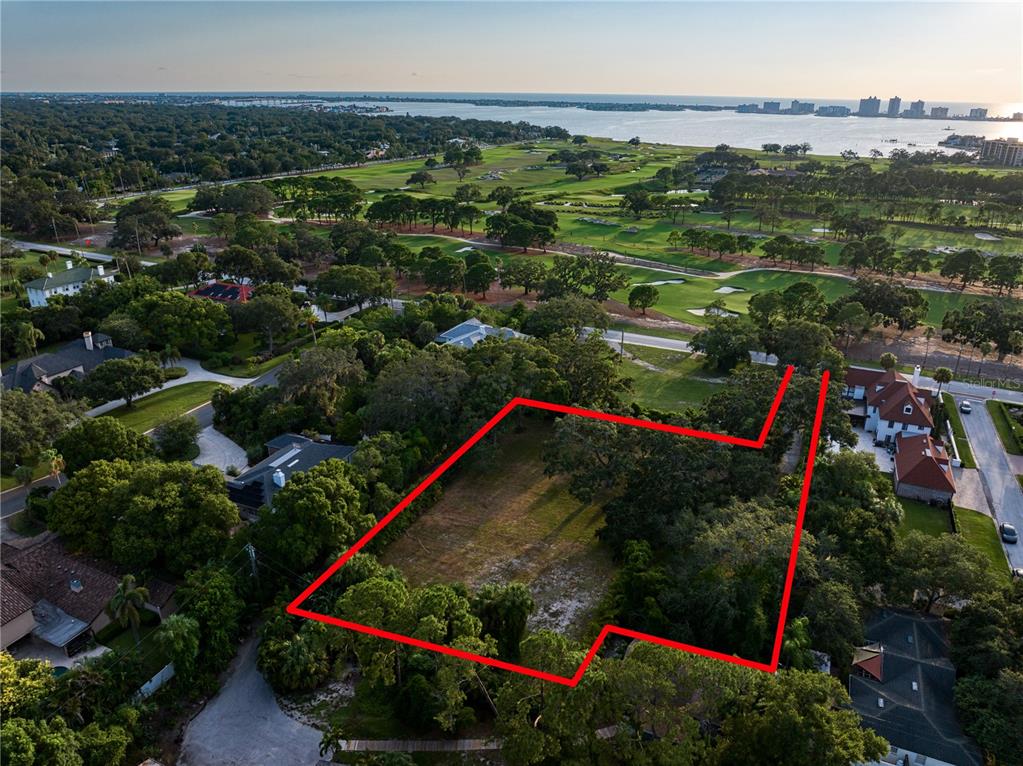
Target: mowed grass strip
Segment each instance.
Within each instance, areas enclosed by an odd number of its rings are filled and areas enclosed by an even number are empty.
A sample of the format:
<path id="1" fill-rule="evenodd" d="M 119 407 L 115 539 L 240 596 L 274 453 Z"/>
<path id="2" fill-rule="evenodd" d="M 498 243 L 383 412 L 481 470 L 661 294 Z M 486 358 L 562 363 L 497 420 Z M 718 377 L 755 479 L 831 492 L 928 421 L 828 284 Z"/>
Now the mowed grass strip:
<path id="1" fill-rule="evenodd" d="M 954 513 L 960 534 L 975 548 L 983 553 L 988 559 L 993 573 L 1001 575 L 1007 574 L 1007 559 L 998 534 L 994 520 L 989 516 L 979 512 L 959 507 L 954 507 Z"/>
<path id="2" fill-rule="evenodd" d="M 941 395 L 947 417 L 951 426 L 961 462 L 964 468 L 973 468 L 977 467 L 962 421 L 957 405 L 951 394 L 944 391 Z"/>
<path id="3" fill-rule="evenodd" d="M 522 582 L 530 588 L 537 606 L 533 624 L 579 635 L 589 623 L 615 569 L 609 551 L 595 536 L 604 519 L 598 504 L 584 504 L 572 497 L 561 479 L 545 477 L 541 449 L 552 428 L 547 423 L 528 421 L 525 429 L 512 434 L 512 423 L 502 424 L 497 442 L 480 455 L 470 452 L 455 478 L 446 484 L 443 496 L 382 553 L 381 563 L 398 567 L 414 585 L 461 582 L 473 589 L 488 583 Z"/>
<path id="4" fill-rule="evenodd" d="M 995 400 L 987 400 L 985 404 L 1004 448 L 1007 453 L 1014 455 L 1023 455 L 1023 427 L 1013 420 L 1006 403 Z"/>
<path id="5" fill-rule="evenodd" d="M 639 360 L 660 369 L 652 370 L 625 357 L 623 361 L 622 372 L 633 381 L 632 400 L 640 405 L 660 410 L 675 411 L 702 402 L 719 389 L 720 381 L 710 378 L 702 368 L 703 358 L 679 352 L 626 344 L 626 353 Z"/>
<path id="6" fill-rule="evenodd" d="M 107 414 L 116 418 L 125 425 L 141 433 L 145 433 L 171 418 L 181 415 L 209 401 L 214 393 L 222 384 L 208 381 L 183 384 L 151 394 L 135 401 L 131 408 L 122 405 Z"/>
<path id="7" fill-rule="evenodd" d="M 919 531 L 932 536 L 952 532 L 949 515 L 946 509 L 934 507 L 923 502 L 905 498 L 898 498 L 904 513 L 903 521 L 898 530 L 900 535 L 904 536 L 911 531 Z"/>

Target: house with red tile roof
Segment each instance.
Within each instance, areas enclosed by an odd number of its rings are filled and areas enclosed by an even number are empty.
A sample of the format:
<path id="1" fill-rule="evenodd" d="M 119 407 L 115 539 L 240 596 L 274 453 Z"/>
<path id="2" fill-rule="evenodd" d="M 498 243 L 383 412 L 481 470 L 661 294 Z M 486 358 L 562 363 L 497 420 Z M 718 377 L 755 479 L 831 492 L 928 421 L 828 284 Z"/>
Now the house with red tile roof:
<path id="1" fill-rule="evenodd" d="M 933 433 L 934 424 L 931 409 L 935 399 L 934 392 L 919 387 L 919 367 L 911 379 L 893 370 L 876 370 L 852 367 L 847 371 L 845 383 L 845 396 L 857 402 L 863 401 L 863 416 L 866 430 L 873 435 L 876 444 L 892 444 L 899 434 L 908 436 Z"/>
<path id="2" fill-rule="evenodd" d="M 928 502 L 950 503 L 956 490 L 956 483 L 953 475 L 950 457 L 946 449 L 929 435 L 925 434 L 913 436 L 899 434 L 895 441 L 896 449 L 894 464 L 894 482 L 896 494 L 901 497 Z"/>

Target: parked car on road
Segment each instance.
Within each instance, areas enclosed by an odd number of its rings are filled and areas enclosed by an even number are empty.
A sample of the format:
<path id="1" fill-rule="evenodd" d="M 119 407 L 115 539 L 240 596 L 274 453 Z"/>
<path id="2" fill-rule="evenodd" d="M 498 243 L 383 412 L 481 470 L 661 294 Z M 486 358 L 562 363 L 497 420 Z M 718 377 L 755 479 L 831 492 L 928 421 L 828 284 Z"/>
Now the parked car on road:
<path id="1" fill-rule="evenodd" d="M 960 412 L 967 414 L 972 413 L 972 406 L 971 401 L 965 400 L 960 403 L 959 408 Z"/>
<path id="2" fill-rule="evenodd" d="M 1001 538 L 1005 543 L 1014 544 L 1018 542 L 1018 532 L 1012 524 L 1006 523 L 999 524 L 999 530 Z"/>

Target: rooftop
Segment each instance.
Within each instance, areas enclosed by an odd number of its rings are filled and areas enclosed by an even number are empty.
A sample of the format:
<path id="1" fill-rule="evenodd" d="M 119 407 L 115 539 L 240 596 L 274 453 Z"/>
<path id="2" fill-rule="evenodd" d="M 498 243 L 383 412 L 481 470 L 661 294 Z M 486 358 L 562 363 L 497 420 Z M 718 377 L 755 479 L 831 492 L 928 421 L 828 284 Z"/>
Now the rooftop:
<path id="1" fill-rule="evenodd" d="M 254 509 L 270 503 L 274 494 L 281 488 L 294 473 L 308 470 L 329 459 L 349 460 L 356 448 L 350 446 L 319 442 L 300 435 L 290 433 L 281 435 L 266 443 L 270 455 L 237 477 L 227 481 L 229 497 L 238 505 Z"/>
<path id="2" fill-rule="evenodd" d="M 978 766 L 982 763 L 979 751 L 970 739 L 964 735 L 957 721 L 953 693 L 956 670 L 948 658 L 949 649 L 943 622 L 939 619 L 882 609 L 866 626 L 865 633 L 871 645 L 862 649 L 861 666 L 865 672 L 855 673 L 849 677 L 849 690 L 853 705 L 863 719 L 864 723 L 897 747 L 962 766 Z"/>
<path id="3" fill-rule="evenodd" d="M 506 340 L 514 338 L 525 338 L 530 337 L 510 328 L 489 325 L 476 318 L 470 318 L 437 336 L 436 341 L 444 345 L 453 345 L 467 348 L 471 348 L 487 337 L 498 337 Z"/>
<path id="4" fill-rule="evenodd" d="M 104 361 L 132 356 L 132 352 L 113 346 L 110 336 L 96 332 L 92 337 L 93 347 L 91 351 L 86 347 L 84 339 L 77 339 L 66 344 L 56 351 L 35 356 L 10 365 L 4 372 L 0 380 L 4 389 L 19 388 L 29 393 L 41 379 L 59 375 L 81 368 L 82 374 L 87 374 Z"/>
<path id="5" fill-rule="evenodd" d="M 23 286 L 27 289 L 45 290 L 73 284 L 83 283 L 106 276 L 111 276 L 111 274 L 94 267 L 78 267 L 50 273 L 46 276 L 26 282 Z"/>
<path id="6" fill-rule="evenodd" d="M 217 281 L 208 284 L 189 293 L 190 296 L 207 298 L 213 300 L 225 302 L 246 302 L 250 299 L 253 288 L 251 286 Z"/>
<path id="7" fill-rule="evenodd" d="M 956 492 L 956 486 L 952 473 L 949 455 L 943 446 L 928 435 L 908 436 L 901 433 L 897 435 L 895 461 L 896 475 L 899 482 L 944 492 Z"/>

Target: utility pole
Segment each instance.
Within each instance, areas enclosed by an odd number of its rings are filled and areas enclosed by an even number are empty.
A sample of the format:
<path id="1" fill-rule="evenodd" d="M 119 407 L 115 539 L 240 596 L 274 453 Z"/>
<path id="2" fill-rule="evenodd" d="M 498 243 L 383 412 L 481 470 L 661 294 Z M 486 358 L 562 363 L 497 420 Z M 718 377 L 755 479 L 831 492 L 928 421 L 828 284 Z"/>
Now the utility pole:
<path id="1" fill-rule="evenodd" d="M 243 550 L 248 554 L 250 565 L 250 576 L 256 578 L 258 581 L 258 572 L 256 556 L 256 551 L 251 542 L 246 544 Z"/>

